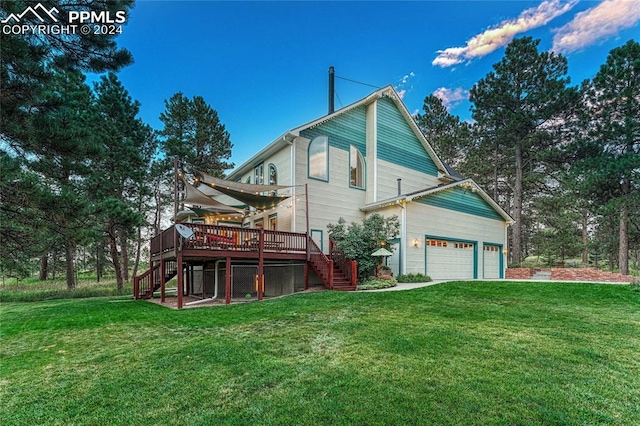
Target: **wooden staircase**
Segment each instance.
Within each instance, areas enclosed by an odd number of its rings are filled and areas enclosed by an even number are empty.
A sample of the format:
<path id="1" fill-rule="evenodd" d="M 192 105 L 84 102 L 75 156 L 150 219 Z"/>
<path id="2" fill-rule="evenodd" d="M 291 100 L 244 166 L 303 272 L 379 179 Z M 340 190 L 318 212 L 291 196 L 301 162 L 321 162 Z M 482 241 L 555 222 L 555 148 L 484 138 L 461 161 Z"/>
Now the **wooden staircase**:
<path id="1" fill-rule="evenodd" d="M 156 263 L 153 267 L 138 276 L 134 277 L 134 299 L 148 299 L 152 297 L 154 292 L 160 288 L 162 284 L 162 274 L 161 267 L 162 263 Z M 164 262 L 164 284 L 177 275 L 177 262 L 174 260 Z"/>
<path id="2" fill-rule="evenodd" d="M 308 239 L 309 249 L 309 263 L 311 267 L 322 281 L 325 287 L 328 289 L 339 291 L 352 291 L 356 289 L 357 283 L 357 262 L 349 260 L 339 253 L 334 244 L 331 244 L 331 258 L 327 257 L 319 248 L 315 242 L 309 237 Z"/>
<path id="3" fill-rule="evenodd" d="M 351 279 L 339 269 L 335 262 L 333 268 L 333 280 L 332 289 L 338 291 L 352 291 L 356 289 L 356 284 L 352 284 Z"/>

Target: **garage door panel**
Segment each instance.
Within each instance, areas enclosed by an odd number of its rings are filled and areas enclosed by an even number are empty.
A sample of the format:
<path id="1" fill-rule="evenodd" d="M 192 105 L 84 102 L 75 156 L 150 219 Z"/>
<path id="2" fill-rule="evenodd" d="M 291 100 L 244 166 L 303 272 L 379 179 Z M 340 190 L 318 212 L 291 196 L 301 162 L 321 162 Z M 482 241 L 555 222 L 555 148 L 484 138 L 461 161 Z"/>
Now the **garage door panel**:
<path id="1" fill-rule="evenodd" d="M 426 239 L 426 252 L 427 274 L 433 279 L 474 279 L 474 243 L 443 240 Z"/>
<path id="2" fill-rule="evenodd" d="M 493 245 L 485 245 L 483 252 L 483 277 L 486 279 L 500 279 L 500 261 L 501 251 L 499 246 Z"/>

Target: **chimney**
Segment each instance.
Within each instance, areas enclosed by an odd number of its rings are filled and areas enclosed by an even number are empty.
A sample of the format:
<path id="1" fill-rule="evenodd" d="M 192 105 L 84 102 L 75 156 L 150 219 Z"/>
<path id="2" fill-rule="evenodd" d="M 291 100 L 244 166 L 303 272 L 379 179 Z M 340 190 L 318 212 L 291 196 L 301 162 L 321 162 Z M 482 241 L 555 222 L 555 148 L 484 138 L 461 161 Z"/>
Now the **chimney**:
<path id="1" fill-rule="evenodd" d="M 401 188 L 401 183 L 402 179 L 400 178 L 398 178 L 397 181 L 397 195 L 398 197 L 402 195 Z"/>
<path id="2" fill-rule="evenodd" d="M 334 111 L 334 83 L 335 71 L 333 66 L 329 66 L 329 72 L 328 95 L 328 114 L 332 114 Z"/>

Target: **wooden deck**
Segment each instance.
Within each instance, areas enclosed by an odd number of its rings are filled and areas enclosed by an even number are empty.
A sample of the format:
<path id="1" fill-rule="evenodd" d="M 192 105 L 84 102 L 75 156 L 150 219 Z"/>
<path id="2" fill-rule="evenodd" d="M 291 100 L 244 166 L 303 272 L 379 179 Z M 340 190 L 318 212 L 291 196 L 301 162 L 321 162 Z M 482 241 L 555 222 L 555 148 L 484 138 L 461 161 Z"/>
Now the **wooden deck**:
<path id="1" fill-rule="evenodd" d="M 268 259 L 307 260 L 307 235 L 302 233 L 296 233 L 250 228 L 241 228 L 215 225 L 195 224 L 183 224 L 194 231 L 194 235 L 188 239 L 182 238 L 175 230 L 173 225 L 151 240 L 151 261 L 167 260 L 176 259 L 179 251 L 184 260 L 200 260 L 230 257 L 234 259 Z"/>
<path id="2" fill-rule="evenodd" d="M 142 274 L 134 278 L 134 295 L 135 299 L 152 297 L 154 291 L 161 289 L 161 302 L 165 302 L 165 284 L 173 277 L 177 277 L 177 307 L 182 309 L 184 302 L 183 298 L 189 295 L 192 287 L 194 268 L 208 264 L 224 262 L 225 277 L 224 288 L 225 303 L 231 303 L 232 286 L 231 277 L 232 262 L 257 265 L 257 272 L 255 276 L 255 286 L 258 300 L 262 300 L 265 292 L 265 265 L 293 261 L 304 265 L 304 290 L 309 288 L 309 270 L 312 269 L 327 289 L 338 290 L 352 290 L 356 289 L 357 271 L 357 263 L 346 258 L 336 250 L 332 249 L 331 254 L 336 260 L 328 258 L 307 234 L 259 229 L 200 224 L 183 224 L 194 232 L 189 238 L 182 237 L 173 225 L 151 240 L 150 247 L 150 268 Z"/>

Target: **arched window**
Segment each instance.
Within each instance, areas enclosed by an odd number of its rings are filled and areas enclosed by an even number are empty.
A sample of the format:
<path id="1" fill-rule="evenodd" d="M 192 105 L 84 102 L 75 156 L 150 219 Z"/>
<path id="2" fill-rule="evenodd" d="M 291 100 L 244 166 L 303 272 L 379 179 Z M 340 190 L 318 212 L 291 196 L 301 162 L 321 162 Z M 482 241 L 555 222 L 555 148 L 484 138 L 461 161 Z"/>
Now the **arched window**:
<path id="1" fill-rule="evenodd" d="M 247 185 L 248 184 L 251 184 L 251 176 L 248 176 L 246 180 Z"/>
<path id="2" fill-rule="evenodd" d="M 350 186 L 353 187 L 363 189 L 365 185 L 364 184 L 364 170 L 365 166 L 364 159 L 362 155 L 357 148 L 352 145 L 350 148 Z"/>
<path id="3" fill-rule="evenodd" d="M 277 169 L 275 165 L 271 163 L 268 167 L 268 184 L 271 185 L 277 185 L 278 182 Z"/>
<path id="4" fill-rule="evenodd" d="M 277 185 L 278 183 L 277 169 L 276 166 L 272 163 L 271 162 L 268 166 L 267 171 L 268 175 L 267 176 L 267 184 L 270 185 Z M 273 196 L 277 195 L 277 190 L 269 191 L 269 195 Z"/>
<path id="5" fill-rule="evenodd" d="M 328 142 L 328 138 L 325 136 L 318 136 L 310 142 L 308 150 L 308 177 L 328 181 L 329 177 L 328 158 L 329 147 Z"/>

